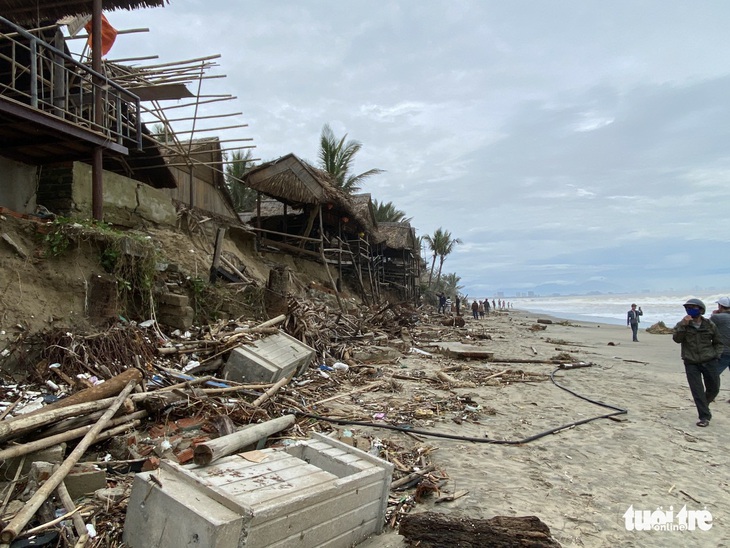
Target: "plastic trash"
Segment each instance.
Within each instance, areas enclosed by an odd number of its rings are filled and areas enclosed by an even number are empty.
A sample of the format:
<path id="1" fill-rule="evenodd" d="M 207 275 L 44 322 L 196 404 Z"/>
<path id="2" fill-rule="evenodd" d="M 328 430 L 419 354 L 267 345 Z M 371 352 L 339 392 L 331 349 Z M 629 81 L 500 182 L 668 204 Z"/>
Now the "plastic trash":
<path id="1" fill-rule="evenodd" d="M 334 370 L 345 371 L 345 372 L 349 371 L 349 367 L 346 363 L 340 362 L 335 362 L 333 365 Z"/>
<path id="2" fill-rule="evenodd" d="M 430 357 L 434 356 L 430 353 L 414 347 L 413 346 L 410 350 L 411 353 L 413 353 L 429 357 Z"/>

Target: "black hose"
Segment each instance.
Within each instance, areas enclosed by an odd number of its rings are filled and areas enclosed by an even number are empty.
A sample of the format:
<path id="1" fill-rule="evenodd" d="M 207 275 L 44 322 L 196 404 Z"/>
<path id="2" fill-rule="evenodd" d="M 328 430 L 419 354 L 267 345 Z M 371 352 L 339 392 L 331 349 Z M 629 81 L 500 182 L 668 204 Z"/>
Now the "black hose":
<path id="1" fill-rule="evenodd" d="M 585 397 L 563 386 L 556 382 L 554 376 L 557 371 L 571 369 L 571 367 L 560 366 L 550 374 L 550 379 L 555 386 L 577 397 L 595 405 L 614 410 L 614 412 L 573 422 L 541 432 L 520 440 L 498 440 L 487 438 L 479 438 L 442 433 L 384 424 L 331 418 L 292 409 L 291 413 L 297 415 L 337 424 L 379 428 L 426 436 L 479 443 L 510 445 L 519 445 L 531 442 L 551 434 L 554 434 L 566 429 L 600 419 L 607 418 L 628 413 L 628 410 Z"/>

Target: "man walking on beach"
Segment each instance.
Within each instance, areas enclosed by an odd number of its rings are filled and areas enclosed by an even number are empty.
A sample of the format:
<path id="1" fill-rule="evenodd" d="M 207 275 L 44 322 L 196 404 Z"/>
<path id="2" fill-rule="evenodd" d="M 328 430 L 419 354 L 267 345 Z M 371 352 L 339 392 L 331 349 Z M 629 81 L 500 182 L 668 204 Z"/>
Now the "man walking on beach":
<path id="1" fill-rule="evenodd" d="M 687 315 L 673 328 L 673 340 L 681 345 L 681 356 L 684 363 L 687 380 L 698 412 L 699 420 L 696 424 L 701 427 L 708 427 L 712 415 L 708 406 L 719 393 L 720 379 L 717 373 L 717 361 L 723 350 L 723 345 L 715 323 L 703 317 L 706 309 L 704 304 L 700 299 L 691 298 L 684 305 Z"/>
<path id="2" fill-rule="evenodd" d="M 631 327 L 633 336 L 633 342 L 638 342 L 638 327 L 640 322 L 639 317 L 644 315 L 640 306 L 637 311 L 637 304 L 632 304 L 631 307 L 627 314 L 627 326 Z"/>
<path id="3" fill-rule="evenodd" d="M 718 377 L 727 368 L 730 366 L 730 297 L 723 297 L 716 301 L 718 309 L 712 312 L 710 319 L 718 329 L 719 336 L 723 344 L 723 351 L 717 363 L 717 371 Z"/>

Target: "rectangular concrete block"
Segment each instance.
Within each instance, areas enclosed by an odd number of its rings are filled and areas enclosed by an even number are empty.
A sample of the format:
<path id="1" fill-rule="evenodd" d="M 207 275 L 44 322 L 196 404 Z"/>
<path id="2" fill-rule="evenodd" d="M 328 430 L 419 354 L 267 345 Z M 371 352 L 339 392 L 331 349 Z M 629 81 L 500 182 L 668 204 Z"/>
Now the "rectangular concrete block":
<path id="1" fill-rule="evenodd" d="M 223 377 L 233 381 L 237 381 L 273 383 L 294 373 L 299 374 L 304 371 L 314 357 L 315 351 L 307 345 L 285 333 L 281 332 L 264 338 L 251 345 L 240 346 L 232 350 L 228 360 L 223 369 Z"/>
<path id="2" fill-rule="evenodd" d="M 76 499 L 86 495 L 92 495 L 96 490 L 107 488 L 106 477 L 106 471 L 98 468 L 94 465 L 81 463 L 74 466 L 69 474 L 64 478 L 64 482 L 72 499 Z"/>
<path id="3" fill-rule="evenodd" d="M 189 306 L 189 297 L 186 295 L 177 294 L 167 292 L 169 293 L 161 293 L 157 295 L 157 299 L 159 303 L 163 304 L 170 305 L 177 307 L 184 307 Z"/>
<path id="4" fill-rule="evenodd" d="M 188 483 L 182 481 L 173 474 L 162 469 L 136 475 L 128 505 L 124 529 L 124 543 L 131 548 L 177 548 L 185 546 L 194 546 L 216 548 L 235 548 L 243 545 L 241 537 L 244 522 L 247 518 L 214 501 L 198 490 L 191 489 Z M 159 483 L 150 480 L 150 475 L 155 475 Z"/>
<path id="5" fill-rule="evenodd" d="M 163 462 L 158 472 L 163 485 L 162 489 L 150 483 L 143 473 L 135 483 L 125 525 L 125 541 L 133 548 L 158 541 L 148 534 L 142 539 L 136 540 L 137 531 L 126 531 L 130 528 L 160 531 L 160 527 L 180 526 L 181 532 L 196 522 L 195 529 L 206 531 L 205 541 L 209 543 L 199 545 L 226 548 L 257 548 L 294 546 L 305 548 L 348 548 L 382 530 L 393 468 L 390 463 L 326 436 L 319 435 L 315 438 L 283 449 L 265 449 L 261 451 L 267 457 L 262 461 L 248 461 L 240 455 L 231 455 L 204 467 Z M 235 537 L 226 520 L 218 520 L 222 525 L 213 527 L 213 520 L 209 511 L 204 524 L 190 500 L 201 501 L 203 508 L 223 508 L 241 518 L 237 544 L 212 544 L 224 538 Z M 190 545 L 190 538 L 183 535 L 175 538 L 181 547 Z M 158 490 L 174 500 L 152 498 Z M 226 512 L 216 510 L 216 517 L 224 516 Z"/>

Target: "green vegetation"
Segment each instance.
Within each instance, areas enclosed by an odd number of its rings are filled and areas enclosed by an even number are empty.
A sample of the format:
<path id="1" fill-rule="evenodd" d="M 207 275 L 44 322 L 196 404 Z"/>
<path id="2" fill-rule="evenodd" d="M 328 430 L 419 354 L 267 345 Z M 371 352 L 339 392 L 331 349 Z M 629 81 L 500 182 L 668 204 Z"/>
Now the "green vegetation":
<path id="1" fill-rule="evenodd" d="M 374 218 L 378 222 L 410 222 L 412 218 L 406 218 L 406 213 L 396 208 L 392 202 L 380 202 L 376 199 L 373 199 Z"/>
<path id="2" fill-rule="evenodd" d="M 113 277 L 116 283 L 118 303 L 124 316 L 149 318 L 152 308 L 152 294 L 157 275 L 158 253 L 153 243 L 144 236 L 130 232 L 123 232 L 104 222 L 59 217 L 51 225 L 51 229 L 44 237 L 44 242 L 47 248 L 46 257 L 61 257 L 84 242 L 95 245 L 99 252 L 99 263 L 102 269 Z"/>
<path id="3" fill-rule="evenodd" d="M 353 194 L 360 190 L 360 185 L 366 178 L 384 172 L 379 169 L 371 169 L 358 175 L 351 175 L 351 171 L 355 155 L 360 151 L 362 144 L 354 140 L 346 141 L 347 135 L 338 140 L 329 125 L 325 124 L 321 132 L 319 157 L 321 169 L 331 175 L 337 187 L 349 194 Z"/>
<path id="4" fill-rule="evenodd" d="M 429 276 L 428 287 L 431 288 L 436 258 L 439 257 L 439 265 L 436 284 L 440 281 L 443 264 L 447 256 L 452 253 L 456 245 L 463 242 L 458 238 L 453 238 L 450 232 L 440 227 L 431 235 L 425 235 L 423 238 L 432 253 L 432 262 Z"/>
<path id="5" fill-rule="evenodd" d="M 234 151 L 229 162 L 226 166 L 225 178 L 227 187 L 233 200 L 236 211 L 241 212 L 250 211 L 254 209 L 256 202 L 257 192 L 254 190 L 245 186 L 243 182 L 243 178 L 246 173 L 254 167 L 251 149 L 247 149 L 245 153 L 238 151 Z"/>

